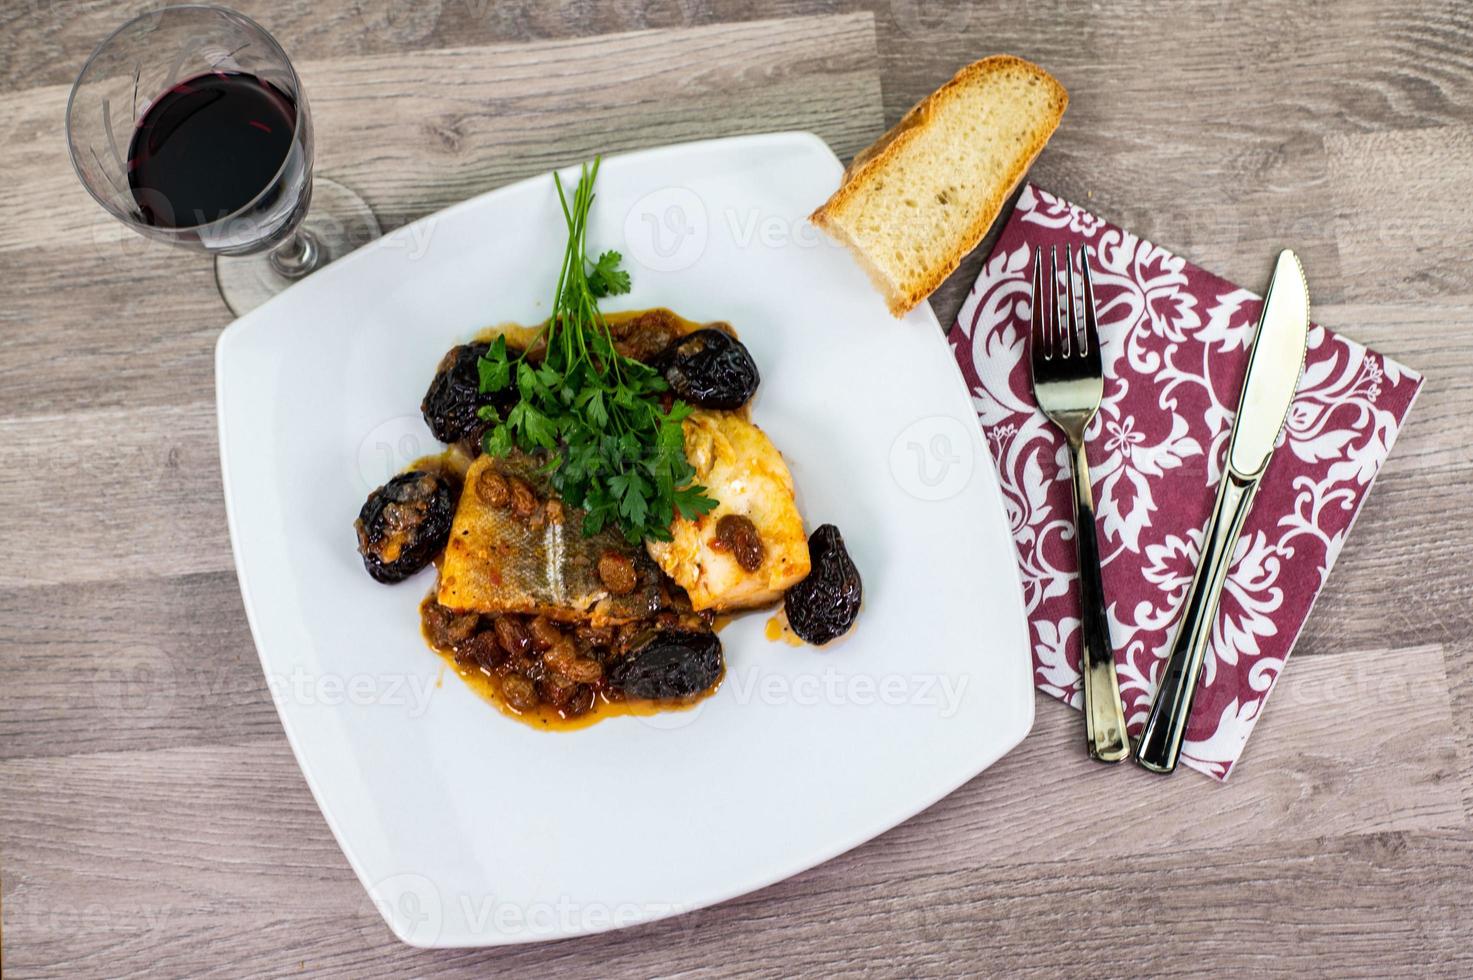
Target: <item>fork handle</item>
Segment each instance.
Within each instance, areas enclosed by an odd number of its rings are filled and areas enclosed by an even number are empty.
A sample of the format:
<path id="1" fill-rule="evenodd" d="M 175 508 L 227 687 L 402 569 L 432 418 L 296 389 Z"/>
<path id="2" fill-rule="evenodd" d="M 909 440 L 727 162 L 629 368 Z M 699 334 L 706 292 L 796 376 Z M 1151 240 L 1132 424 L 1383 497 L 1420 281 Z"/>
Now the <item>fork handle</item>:
<path id="1" fill-rule="evenodd" d="M 1094 505 L 1084 444 L 1081 440 L 1070 441 L 1076 525 L 1076 542 L 1080 582 L 1082 649 L 1081 673 L 1088 748 L 1090 757 L 1103 762 L 1118 763 L 1129 757 L 1130 748 L 1110 637 L 1102 582 Z"/>

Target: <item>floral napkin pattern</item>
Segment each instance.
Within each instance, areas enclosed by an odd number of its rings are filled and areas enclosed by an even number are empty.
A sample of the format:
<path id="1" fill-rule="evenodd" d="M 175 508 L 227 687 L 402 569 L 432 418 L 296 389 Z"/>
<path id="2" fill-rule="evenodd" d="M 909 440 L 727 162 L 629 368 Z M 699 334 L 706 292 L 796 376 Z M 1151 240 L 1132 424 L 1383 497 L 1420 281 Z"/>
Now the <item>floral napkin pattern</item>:
<path id="1" fill-rule="evenodd" d="M 949 335 L 997 467 L 1020 564 L 1038 688 L 1079 708 L 1080 635 L 1069 467 L 1063 435 L 1035 407 L 1027 355 L 1033 250 L 1090 247 L 1105 377 L 1104 401 L 1087 435 L 1110 626 L 1131 735 L 1142 728 L 1196 563 L 1215 495 L 1261 303 L 1260 298 L 1068 202 L 1028 184 Z M 1235 551 L 1183 750 L 1183 763 L 1223 780 L 1237 761 L 1423 380 L 1419 374 L 1346 338 L 1311 324 L 1306 363 L 1287 423 Z M 1274 255 L 1265 249 L 1265 283 Z"/>

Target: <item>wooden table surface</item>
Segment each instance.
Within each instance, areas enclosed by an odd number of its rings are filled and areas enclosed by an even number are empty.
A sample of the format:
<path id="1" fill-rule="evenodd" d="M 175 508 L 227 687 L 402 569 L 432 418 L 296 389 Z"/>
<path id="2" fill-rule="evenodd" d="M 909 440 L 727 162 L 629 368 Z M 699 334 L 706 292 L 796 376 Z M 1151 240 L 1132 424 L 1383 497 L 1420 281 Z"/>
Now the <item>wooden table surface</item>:
<path id="1" fill-rule="evenodd" d="M 0 566 L 0 844 L 4 963 L 10 976 L 356 974 L 589 976 L 862 973 L 1202 974 L 1230 969 L 1366 976 L 1473 973 L 1473 667 L 1473 588 L 1466 573 L 1473 518 L 1456 504 L 1473 476 L 1455 421 L 1473 402 L 1473 6 L 1462 0 L 1300 2 L 1253 0 L 942 3 L 686 0 L 561 3 L 550 0 L 240 0 L 239 7 L 272 29 L 301 67 L 318 129 L 318 171 L 359 188 L 389 228 L 478 192 L 594 154 L 704 137 L 790 128 L 814 129 L 847 158 L 963 63 L 1001 50 L 1032 58 L 1058 74 L 1073 96 L 1063 127 L 1034 168 L 1034 179 L 1229 277 L 1254 286 L 1280 243 L 1299 248 L 1314 284 L 1317 320 L 1426 372 L 1427 384 L 1233 780 L 1222 786 L 1187 772 L 1168 780 L 1084 760 L 1078 715 L 1041 697 L 1035 730 L 1015 753 L 922 815 L 836 860 L 750 896 L 653 925 L 561 943 L 483 951 L 419 951 L 397 943 L 368 903 L 311 797 L 283 736 L 244 620 L 227 538 L 216 451 L 211 353 L 227 316 L 205 258 L 134 239 L 88 199 L 66 163 L 62 126 L 68 86 L 95 41 L 148 2 L 5 0 L 0 10 L 0 533 L 11 554 Z M 977 252 L 932 300 L 943 323 L 951 321 L 982 260 Z"/>

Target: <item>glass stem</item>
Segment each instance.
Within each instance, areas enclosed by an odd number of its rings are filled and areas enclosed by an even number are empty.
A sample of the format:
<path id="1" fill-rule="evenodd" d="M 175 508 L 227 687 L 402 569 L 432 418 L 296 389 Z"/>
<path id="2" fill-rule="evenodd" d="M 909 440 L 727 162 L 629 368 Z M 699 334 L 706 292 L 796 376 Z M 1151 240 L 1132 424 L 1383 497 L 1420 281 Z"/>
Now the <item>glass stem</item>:
<path id="1" fill-rule="evenodd" d="M 299 227 L 288 239 L 269 253 L 269 261 L 273 269 L 284 278 L 294 280 L 302 278 L 314 271 L 322 264 L 322 249 L 312 233 Z"/>

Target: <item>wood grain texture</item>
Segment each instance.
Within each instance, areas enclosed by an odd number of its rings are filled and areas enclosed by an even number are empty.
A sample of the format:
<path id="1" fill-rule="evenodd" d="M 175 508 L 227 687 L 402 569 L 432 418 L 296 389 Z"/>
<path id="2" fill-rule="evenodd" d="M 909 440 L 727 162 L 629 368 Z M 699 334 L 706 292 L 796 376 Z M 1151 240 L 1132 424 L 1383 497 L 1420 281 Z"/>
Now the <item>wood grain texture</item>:
<path id="1" fill-rule="evenodd" d="M 1148 0 L 998 0 L 554 2 L 550 0 L 240 0 L 281 38 L 305 76 L 318 132 L 318 170 L 358 187 L 390 228 L 472 194 L 597 152 L 778 128 L 812 128 L 848 157 L 965 62 L 1002 50 L 1039 60 L 1069 86 L 1072 106 L 1032 179 L 1248 286 L 1263 280 L 1273 248 L 1292 243 L 1307 260 L 1319 321 L 1424 371 L 1429 380 L 1230 783 L 1100 768 L 1081 757 L 1079 715 L 1041 698 L 1035 730 L 1016 752 L 930 810 L 845 856 L 750 896 L 645 927 L 578 940 L 493 951 L 417 951 L 395 942 L 345 863 L 287 748 L 242 615 L 225 528 L 215 447 L 212 353 L 225 313 L 207 260 L 136 240 L 93 205 L 72 176 L 59 129 L 69 81 L 92 45 L 147 0 L 0 6 L 0 536 L 19 558 L 0 565 L 0 945 L 7 976 L 373 974 L 432 976 L 1082 975 L 1469 976 L 1473 955 L 1473 589 L 1466 574 L 1473 529 L 1461 492 L 1473 478 L 1463 422 L 1473 400 L 1473 208 L 1473 8 L 1460 1 L 1183 0 L 1167 14 Z M 932 299 L 943 323 L 953 318 L 987 251 L 986 242 Z"/>
<path id="2" fill-rule="evenodd" d="M 752 967 L 775 976 L 821 966 L 835 926 L 846 940 L 887 918 L 866 952 L 898 972 L 915 956 L 940 973 L 955 962 L 910 938 L 889 949 L 890 940 L 919 928 L 939 937 L 973 922 L 1007 926 L 1041 942 L 1047 934 L 1040 922 L 1010 921 L 1005 906 L 1031 917 L 1063 892 L 1101 887 L 1127 893 L 1148 867 L 1157 867 L 1169 892 L 1192 887 L 1173 871 L 1223 873 L 1240 857 L 1273 876 L 1347 841 L 1404 841 L 1445 835 L 1465 825 L 1441 648 L 1427 648 L 1311 658 L 1286 674 L 1264 732 L 1230 785 L 1216 788 L 1199 779 L 1162 781 L 1138 770 L 1106 770 L 1080 757 L 1078 715 L 1051 700 L 1041 703 L 1037 729 L 1021 749 L 938 805 L 854 853 L 751 897 L 635 932 L 703 938 L 731 931 L 733 940 L 784 942 L 787 935 L 818 945 Z M 186 972 L 197 956 L 282 964 L 273 920 L 317 922 L 325 906 L 341 909 L 340 934 L 330 949 L 315 948 L 308 964 L 323 967 L 338 956 L 389 955 L 384 968 L 406 960 L 346 869 L 280 738 L 240 730 L 218 745 L 180 738 L 177 745 L 49 754 L 0 762 L 0 776 L 13 791 L 0 804 L 8 841 L 6 876 L 23 884 L 6 904 L 8 923 L 44 950 L 66 942 L 92 951 L 69 966 L 99 973 L 117 945 L 149 949 L 166 972 Z M 621 935 L 553 944 L 541 955 L 512 951 L 474 955 L 480 965 L 553 963 L 591 970 L 630 941 Z M 1328 731 L 1346 715 L 1394 734 L 1370 757 Z M 1108 792 L 1117 822 L 1092 828 L 1057 819 L 1058 812 Z M 1281 901 L 1313 904 L 1321 879 L 1286 878 L 1278 884 Z M 1389 655 L 1405 661 L 1400 683 L 1389 693 L 1374 682 L 1376 661 Z M 46 896 L 87 896 L 87 907 L 75 913 L 48 905 Z M 1001 882 L 1018 889 L 1005 902 L 976 902 Z M 172 945 L 181 920 L 204 949 Z M 132 908 L 129 921 L 112 921 L 101 910 Z M 7 677 L 23 686 L 45 687 L 42 677 Z M 108 724 L 104 710 L 79 721 Z M 1307 924 L 1326 928 L 1330 921 L 1310 915 Z M 691 968 L 721 965 L 697 956 Z"/>
<path id="3" fill-rule="evenodd" d="M 370 202 L 386 231 L 483 191 L 594 155 L 699 138 L 788 129 L 812 129 L 846 156 L 868 143 L 882 128 L 872 18 L 863 13 L 827 18 L 712 26 L 671 34 L 637 33 L 598 42 L 583 40 L 426 52 L 402 57 L 354 58 L 299 64 L 312 109 L 317 140 L 316 171 L 349 183 Z M 60 85 L 0 95 L 0 120 L 15 119 L 15 135 L 0 142 L 0 171 L 33 175 L 24 182 L 0 182 L 0 210 L 8 234 L 0 238 L 0 281 L 17 283 L 0 297 L 0 418 L 65 411 L 83 404 L 92 409 L 212 399 L 213 342 L 229 317 L 214 292 L 209 258 L 157 247 L 133 234 L 93 203 L 72 172 L 56 121 L 63 118 L 68 88 Z M 98 385 L 96 364 L 85 356 L 57 359 L 56 350 L 85 343 L 98 353 L 114 352 L 107 385 Z M 58 279 L 33 274 L 48 267 L 67 284 L 65 304 L 56 304 Z"/>

